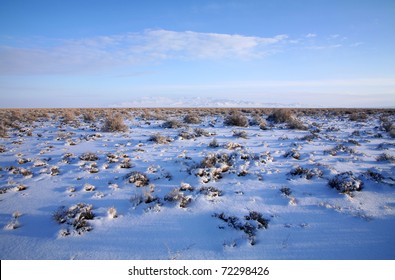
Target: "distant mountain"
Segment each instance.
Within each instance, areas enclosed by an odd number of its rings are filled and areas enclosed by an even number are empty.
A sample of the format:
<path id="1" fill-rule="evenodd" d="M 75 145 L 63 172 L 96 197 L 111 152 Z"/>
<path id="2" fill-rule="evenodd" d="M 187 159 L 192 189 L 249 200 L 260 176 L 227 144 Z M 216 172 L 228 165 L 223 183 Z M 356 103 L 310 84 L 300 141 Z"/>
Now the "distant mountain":
<path id="1" fill-rule="evenodd" d="M 171 108 L 175 107 L 179 108 L 198 107 L 210 107 L 219 108 L 234 107 L 245 108 L 262 107 L 267 108 L 294 107 L 308 107 L 298 103 L 289 104 L 273 103 L 256 102 L 252 101 L 248 101 L 233 99 L 222 99 L 206 97 L 142 97 L 140 98 L 136 98 L 132 101 L 128 102 L 124 102 L 110 105 L 109 107 L 124 107 L 141 108 L 148 107 L 153 108 L 164 107 Z"/>

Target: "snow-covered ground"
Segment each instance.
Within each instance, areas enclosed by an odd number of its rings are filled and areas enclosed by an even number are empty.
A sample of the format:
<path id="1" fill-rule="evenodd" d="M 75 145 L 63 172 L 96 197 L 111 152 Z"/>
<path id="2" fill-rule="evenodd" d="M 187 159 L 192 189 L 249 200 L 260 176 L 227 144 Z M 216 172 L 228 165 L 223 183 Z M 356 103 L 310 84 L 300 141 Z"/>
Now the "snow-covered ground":
<path id="1" fill-rule="evenodd" d="M 33 123 L 19 123 L 20 128 L 9 129 L 7 138 L 0 138 L 0 259 L 395 259 L 395 161 L 395 139 L 382 129 L 379 112 L 362 121 L 352 121 L 344 114 L 322 113 L 298 117 L 308 130 L 289 129 L 286 124 L 267 123 L 268 130 L 263 130 L 257 125 L 242 127 L 224 125 L 224 115 L 215 113 L 202 116 L 199 124 L 184 124 L 182 112 L 168 110 L 166 118 L 179 120 L 184 127 L 163 128 L 164 120 L 142 118 L 139 111 L 130 111 L 124 120 L 129 128 L 124 132 L 102 132 L 103 117 L 93 122 L 84 121 L 81 115 L 67 124 L 50 113 L 49 118 L 36 119 Z M 343 194 L 329 184 L 356 188 Z M 163 136 L 166 143 L 155 143 L 153 136 Z M 390 121 L 394 122 L 394 115 L 389 114 Z M 218 147 L 213 146 L 213 139 L 217 141 Z"/>

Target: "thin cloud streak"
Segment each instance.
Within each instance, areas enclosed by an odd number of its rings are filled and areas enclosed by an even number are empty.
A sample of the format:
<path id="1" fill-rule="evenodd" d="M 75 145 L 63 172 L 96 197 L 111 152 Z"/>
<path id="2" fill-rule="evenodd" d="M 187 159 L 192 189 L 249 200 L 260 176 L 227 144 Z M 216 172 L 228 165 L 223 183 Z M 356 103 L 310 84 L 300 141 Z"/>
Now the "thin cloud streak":
<path id="1" fill-rule="evenodd" d="M 14 47 L 4 45 L 0 46 L 0 75 L 46 74 L 70 74 L 105 70 L 120 66 L 136 65 L 144 62 L 171 59 L 182 59 L 189 60 L 204 59 L 208 60 L 229 59 L 257 59 L 275 53 L 282 43 L 286 42 L 288 36 L 284 34 L 266 38 L 260 37 L 212 33 L 202 33 L 189 31 L 181 32 L 162 30 L 147 30 L 140 33 L 130 33 L 122 35 L 105 36 L 76 40 L 66 40 L 57 45 L 48 47 L 44 46 L 32 48 Z"/>

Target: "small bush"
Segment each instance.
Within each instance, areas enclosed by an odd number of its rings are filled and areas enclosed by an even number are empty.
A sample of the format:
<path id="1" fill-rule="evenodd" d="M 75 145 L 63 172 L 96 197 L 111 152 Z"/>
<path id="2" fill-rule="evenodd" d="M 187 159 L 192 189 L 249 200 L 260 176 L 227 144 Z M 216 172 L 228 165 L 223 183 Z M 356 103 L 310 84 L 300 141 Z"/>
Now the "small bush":
<path id="1" fill-rule="evenodd" d="M 204 195 L 205 195 L 210 198 L 214 198 L 217 197 L 222 196 L 222 191 L 214 187 L 210 187 L 212 186 L 208 187 L 201 187 L 198 192 Z"/>
<path id="2" fill-rule="evenodd" d="M 94 122 L 96 118 L 94 112 L 90 110 L 88 111 L 87 112 L 83 114 L 83 118 L 84 122 Z"/>
<path id="3" fill-rule="evenodd" d="M 290 171 L 290 174 L 293 176 L 298 176 L 306 178 L 308 180 L 312 179 L 314 177 L 321 177 L 323 176 L 323 172 L 320 170 L 316 168 L 312 169 L 304 168 L 300 166 L 298 166 Z"/>
<path id="4" fill-rule="evenodd" d="M 149 141 L 150 141 L 154 142 L 158 144 L 167 144 L 171 142 L 172 141 L 171 138 L 164 136 L 159 133 L 157 133 L 153 135 L 149 138 L 148 142 Z"/>
<path id="5" fill-rule="evenodd" d="M 112 207 L 108 209 L 107 214 L 108 212 L 108 217 L 113 219 L 118 217 L 117 211 L 115 207 Z"/>
<path id="6" fill-rule="evenodd" d="M 240 131 L 234 130 L 233 132 L 233 136 L 238 138 L 242 138 L 247 139 L 248 137 L 247 133 L 244 131 Z"/>
<path id="7" fill-rule="evenodd" d="M 297 160 L 299 160 L 301 155 L 300 155 L 299 151 L 298 151 L 294 149 L 291 150 L 286 152 L 284 155 L 285 158 L 293 158 Z"/>
<path id="8" fill-rule="evenodd" d="M 337 175 L 331 179 L 330 179 L 328 183 L 331 188 L 333 188 L 337 189 L 340 193 L 350 194 L 355 191 L 361 191 L 363 187 L 363 182 L 355 177 L 351 171 L 347 172 L 344 172 Z"/>
<path id="9" fill-rule="evenodd" d="M 247 127 L 249 122 L 248 121 L 247 117 L 243 115 L 239 112 L 238 111 L 234 111 L 227 116 L 224 121 L 224 124 L 228 126 L 232 126 Z"/>
<path id="10" fill-rule="evenodd" d="M 339 144 L 334 147 L 334 148 L 327 150 L 324 151 L 324 154 L 329 154 L 333 156 L 335 156 L 339 154 L 339 153 L 343 153 L 354 154 L 355 152 L 355 150 L 342 144 Z"/>
<path id="11" fill-rule="evenodd" d="M 218 142 L 214 137 L 213 140 L 209 143 L 209 147 L 214 148 L 215 148 L 219 147 L 219 143 Z"/>
<path id="12" fill-rule="evenodd" d="M 60 224 L 66 224 L 72 227 L 75 233 L 80 234 L 87 232 L 92 230 L 92 228 L 88 221 L 88 220 L 92 220 L 95 216 L 92 210 L 92 205 L 88 205 L 83 203 L 79 203 L 74 205 L 67 209 L 63 206 L 59 207 L 52 215 L 53 219 Z M 69 229 L 62 231 L 62 235 L 66 236 L 70 234 Z"/>
<path id="13" fill-rule="evenodd" d="M 183 127 L 183 124 L 176 120 L 169 120 L 165 122 L 162 125 L 163 128 L 166 128 L 171 129 Z"/>
<path id="14" fill-rule="evenodd" d="M 142 187 L 148 185 L 149 181 L 148 177 L 144 174 L 140 172 L 136 171 L 134 171 L 128 175 L 128 180 L 130 183 L 134 183 L 136 186 L 137 187 Z"/>
<path id="15" fill-rule="evenodd" d="M 269 114 L 268 120 L 273 122 L 276 123 L 286 123 L 292 121 L 295 117 L 291 110 L 289 109 L 276 109 L 278 110 L 274 110 L 270 116 Z"/>
<path id="16" fill-rule="evenodd" d="M 387 153 L 382 153 L 384 154 L 380 154 L 376 159 L 378 161 L 385 161 L 393 163 L 395 162 L 395 156 L 391 155 Z"/>
<path id="17" fill-rule="evenodd" d="M 188 124 L 197 124 L 201 123 L 201 120 L 199 116 L 195 114 L 189 114 L 184 117 L 184 122 Z"/>
<path id="18" fill-rule="evenodd" d="M 8 136 L 8 132 L 7 127 L 4 122 L 5 121 L 0 121 L 0 138 L 7 138 Z"/>
<path id="19" fill-rule="evenodd" d="M 128 127 L 124 123 L 124 121 L 121 115 L 117 114 L 119 115 L 115 115 L 109 116 L 106 118 L 103 126 L 102 129 L 103 132 L 123 132 L 127 131 Z"/>
<path id="20" fill-rule="evenodd" d="M 99 158 L 95 153 L 89 152 L 85 152 L 87 153 L 82 154 L 79 158 L 84 161 L 95 161 L 99 159 Z"/>
<path id="21" fill-rule="evenodd" d="M 353 121 L 357 121 L 361 122 L 366 121 L 368 116 L 367 115 L 366 113 L 360 112 L 362 113 L 355 112 L 353 113 L 349 116 L 349 120 Z"/>
<path id="22" fill-rule="evenodd" d="M 282 187 L 280 190 L 281 193 L 288 197 L 289 196 L 293 193 L 292 192 L 290 188 L 286 187 Z"/>

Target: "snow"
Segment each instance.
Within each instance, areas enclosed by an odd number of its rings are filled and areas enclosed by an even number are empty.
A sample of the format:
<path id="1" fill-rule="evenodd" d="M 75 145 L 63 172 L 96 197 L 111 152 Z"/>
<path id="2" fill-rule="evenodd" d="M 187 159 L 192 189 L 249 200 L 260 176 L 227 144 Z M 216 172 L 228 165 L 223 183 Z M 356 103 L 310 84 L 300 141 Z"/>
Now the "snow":
<path id="1" fill-rule="evenodd" d="M 178 135 L 187 128 L 165 129 L 161 127 L 163 120 L 156 119 L 148 121 L 140 117 L 139 112 L 131 110 L 125 121 L 129 128 L 126 132 L 100 132 L 103 117 L 91 125 L 78 116 L 76 125 L 63 123 L 57 118 L 37 120 L 31 124 L 21 123 L 22 127 L 31 128 L 31 137 L 21 128 L 9 129 L 9 138 L 0 138 L 0 145 L 6 149 L 0 155 L 0 259 L 395 259 L 395 191 L 394 162 L 375 160 L 382 152 L 395 155 L 395 140 L 381 129 L 380 113 L 371 114 L 365 122 L 350 121 L 346 116 L 320 113 L 300 116 L 300 120 L 312 129 L 314 122 L 320 130 L 312 141 L 301 139 L 312 132 L 288 129 L 284 124 L 274 124 L 267 130 L 262 130 L 257 126 L 241 127 L 223 126 L 223 116 L 215 113 L 205 116 L 200 124 L 187 125 L 191 128 L 202 128 L 214 135 L 184 139 Z M 53 216 L 63 205 L 67 209 L 79 203 L 92 205 L 93 219 L 86 220 L 92 230 L 78 233 L 71 224 L 56 222 Z M 362 190 L 344 194 L 329 186 L 327 181 L 348 170 L 364 183 Z M 248 223 L 255 225 L 257 221 L 245 219 L 252 210 L 269 220 L 268 229 L 254 228 L 254 245 L 247 233 L 218 218 L 220 212 L 238 221 L 240 228 Z M 206 156 L 226 153 L 230 156 L 229 167 L 222 162 L 212 167 L 204 167 L 201 163 Z M 181 190 L 182 195 L 192 199 L 185 207 L 180 207 L 180 200 L 165 200 L 166 195 L 188 183 L 193 189 Z M 308 179 L 304 176 L 292 176 L 289 171 L 297 167 L 322 170 L 322 174 Z M 145 173 L 150 182 L 145 186 L 129 182 L 131 172 Z M 156 132 L 173 140 L 167 144 L 159 144 L 149 140 Z M 99 158 L 90 162 L 79 157 L 87 152 L 96 154 Z M 340 144 L 353 149 L 340 150 L 334 155 L 327 152 Z M 369 169 L 382 175 L 382 180 L 375 180 L 366 174 Z M 168 118 L 182 120 L 182 114 L 167 110 Z M 301 154 L 299 159 L 283 156 L 293 149 Z M 201 187 L 211 187 L 220 191 L 222 195 L 201 191 Z M 234 137 L 234 130 L 247 132 L 247 139 Z M 239 143 L 241 147 L 229 150 L 227 143 Z M 214 138 L 219 142 L 219 148 L 208 147 Z M 279 190 L 288 187 L 292 192 L 287 196 Z M 21 167 L 33 173 L 25 177 L 21 172 Z M 196 176 L 200 167 L 208 177 Z M 124 161 L 130 162 L 130 168 L 120 168 Z M 216 178 L 212 175 L 215 170 L 222 176 Z M 27 186 L 25 190 L 16 190 L 19 185 Z M 384 143 L 386 150 L 379 150 L 378 146 Z M 360 145 L 349 143 L 350 138 Z M 116 215 L 108 214 L 115 209 Z M 61 234 L 68 230 L 70 235 Z M 114 154 L 110 161 L 109 153 Z"/>

